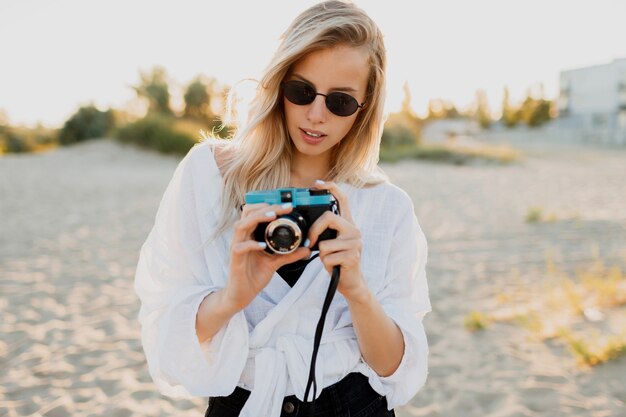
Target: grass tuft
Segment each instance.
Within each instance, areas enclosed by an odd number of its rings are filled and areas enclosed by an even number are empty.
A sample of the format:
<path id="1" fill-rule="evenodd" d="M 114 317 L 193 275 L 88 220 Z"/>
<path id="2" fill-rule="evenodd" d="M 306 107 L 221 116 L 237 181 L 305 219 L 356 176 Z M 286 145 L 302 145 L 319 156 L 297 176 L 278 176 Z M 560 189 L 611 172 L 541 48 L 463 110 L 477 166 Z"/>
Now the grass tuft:
<path id="1" fill-rule="evenodd" d="M 620 357 L 626 353 L 626 334 L 615 334 L 608 320 L 616 314 L 622 314 L 626 301 L 626 276 L 622 268 L 616 264 L 608 268 L 600 257 L 597 246 L 593 252 L 593 261 L 576 272 L 575 276 L 569 275 L 555 264 L 553 250 L 548 250 L 546 254 L 546 278 L 541 284 L 529 285 L 520 285 L 518 273 L 513 275 L 517 280 L 512 291 L 498 291 L 495 295 L 495 310 L 488 312 L 473 311 L 464 319 L 466 329 L 470 331 L 483 330 L 493 323 L 498 322 L 513 323 L 527 330 L 539 340 L 556 339 L 564 343 L 580 365 L 593 366 Z M 573 334 L 572 328 L 578 329 L 579 333 Z M 605 333 L 597 335 L 600 330 Z"/>
<path id="2" fill-rule="evenodd" d="M 564 340 L 569 351 L 573 354 L 576 359 L 578 364 L 586 366 L 595 366 L 618 358 L 626 354 L 626 333 L 618 335 L 612 335 L 604 337 L 596 335 L 590 336 L 575 334 L 568 330 L 563 330 L 560 336 Z"/>
<path id="3" fill-rule="evenodd" d="M 546 212 L 542 206 L 532 206 L 528 208 L 525 218 L 525 223 L 554 223 L 559 221 L 559 216 L 554 212 Z M 572 220 L 580 222 L 580 214 L 576 213 L 570 216 Z M 567 220 L 565 218 L 561 220 Z"/>
<path id="4" fill-rule="evenodd" d="M 527 212 L 525 221 L 528 223 L 537 223 L 541 221 L 542 217 L 542 207 L 538 206 L 533 206 L 529 208 Z"/>
<path id="5" fill-rule="evenodd" d="M 476 311 L 471 311 L 464 319 L 464 325 L 466 329 L 472 332 L 476 332 L 477 331 L 486 329 L 489 325 L 491 321 L 490 317 L 484 313 Z"/>

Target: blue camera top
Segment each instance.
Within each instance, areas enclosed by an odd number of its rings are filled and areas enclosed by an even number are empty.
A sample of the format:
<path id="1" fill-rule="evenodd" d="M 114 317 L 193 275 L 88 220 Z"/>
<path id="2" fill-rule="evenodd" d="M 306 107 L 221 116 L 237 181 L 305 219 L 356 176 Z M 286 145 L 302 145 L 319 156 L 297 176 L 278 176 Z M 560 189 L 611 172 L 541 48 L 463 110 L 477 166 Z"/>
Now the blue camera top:
<path id="1" fill-rule="evenodd" d="M 290 201 L 294 207 L 300 206 L 321 205 L 329 205 L 335 198 L 326 190 L 318 190 L 306 188 L 277 188 L 279 189 L 251 191 L 246 194 L 245 198 L 246 204 L 266 203 L 269 204 L 282 204 Z"/>

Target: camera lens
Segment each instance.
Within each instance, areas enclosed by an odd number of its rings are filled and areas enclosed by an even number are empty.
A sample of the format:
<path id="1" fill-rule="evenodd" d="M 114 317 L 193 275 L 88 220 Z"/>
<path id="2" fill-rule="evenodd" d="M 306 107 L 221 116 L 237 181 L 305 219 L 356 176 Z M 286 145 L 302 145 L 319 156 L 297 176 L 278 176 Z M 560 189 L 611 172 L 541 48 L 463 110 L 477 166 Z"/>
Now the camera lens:
<path id="1" fill-rule="evenodd" d="M 265 240 L 271 250 L 278 254 L 285 254 L 293 252 L 299 247 L 302 240 L 302 231 L 298 223 L 300 223 L 300 218 L 292 218 L 288 216 L 283 216 L 269 223 L 265 231 Z"/>
<path id="2" fill-rule="evenodd" d="M 295 234 L 293 230 L 289 227 L 285 226 L 281 226 L 274 230 L 273 237 L 273 241 L 277 246 L 282 247 L 288 247 L 292 245 L 295 240 Z"/>

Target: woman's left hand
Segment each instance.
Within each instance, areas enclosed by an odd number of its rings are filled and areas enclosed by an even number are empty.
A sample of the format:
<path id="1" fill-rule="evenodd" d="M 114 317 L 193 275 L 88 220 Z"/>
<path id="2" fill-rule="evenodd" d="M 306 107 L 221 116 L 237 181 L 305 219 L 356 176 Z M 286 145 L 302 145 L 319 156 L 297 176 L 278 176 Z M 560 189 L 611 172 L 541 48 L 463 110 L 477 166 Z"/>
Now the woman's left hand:
<path id="1" fill-rule="evenodd" d="M 334 266 L 340 265 L 340 276 L 337 290 L 345 297 L 347 301 L 358 300 L 368 289 L 362 274 L 360 265 L 362 245 L 361 234 L 352 219 L 347 197 L 343 191 L 332 181 L 322 183 L 316 182 L 313 188 L 328 190 L 339 203 L 340 215 L 327 211 L 316 220 L 309 230 L 308 237 L 311 241 L 309 248 L 315 244 L 319 235 L 329 228 L 337 231 L 337 238 L 319 242 L 319 257 L 330 276 Z"/>

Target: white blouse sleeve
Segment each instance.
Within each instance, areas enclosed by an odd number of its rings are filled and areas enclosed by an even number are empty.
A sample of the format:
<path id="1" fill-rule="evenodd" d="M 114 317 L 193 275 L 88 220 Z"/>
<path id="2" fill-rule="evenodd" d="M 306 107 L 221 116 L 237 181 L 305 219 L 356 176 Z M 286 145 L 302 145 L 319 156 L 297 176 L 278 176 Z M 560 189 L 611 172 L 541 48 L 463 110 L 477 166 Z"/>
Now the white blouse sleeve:
<path id="1" fill-rule="evenodd" d="M 220 189 L 219 176 L 210 173 L 215 164 L 210 150 L 205 144 L 195 146 L 178 165 L 165 191 L 157 212 L 154 225 L 141 249 L 135 276 L 134 288 L 142 304 L 138 316 L 141 326 L 141 336 L 150 374 L 160 392 L 164 395 L 175 397 L 215 396 L 228 394 L 233 391 L 239 380 L 248 355 L 248 326 L 242 311 L 238 313 L 209 341 L 200 344 L 195 331 L 196 315 L 201 302 L 207 295 L 223 286 L 225 276 L 216 276 L 222 269 L 208 263 L 202 243 L 204 234 L 200 230 L 210 224 L 202 216 L 212 216 L 210 208 L 202 204 L 203 199 L 201 193 L 217 193 Z"/>
<path id="2" fill-rule="evenodd" d="M 389 409 L 408 403 L 411 399 L 425 384 L 428 371 L 428 344 L 423 322 L 424 316 L 431 311 L 425 268 L 427 260 L 427 241 L 414 212 L 413 204 L 409 196 L 402 191 L 394 196 L 394 205 L 397 209 L 393 235 L 383 287 L 376 295 L 386 313 L 400 327 L 404 340 L 405 350 L 398 369 L 391 376 L 381 377 L 363 361 L 367 370 L 370 383 L 377 392 L 386 396 Z"/>

